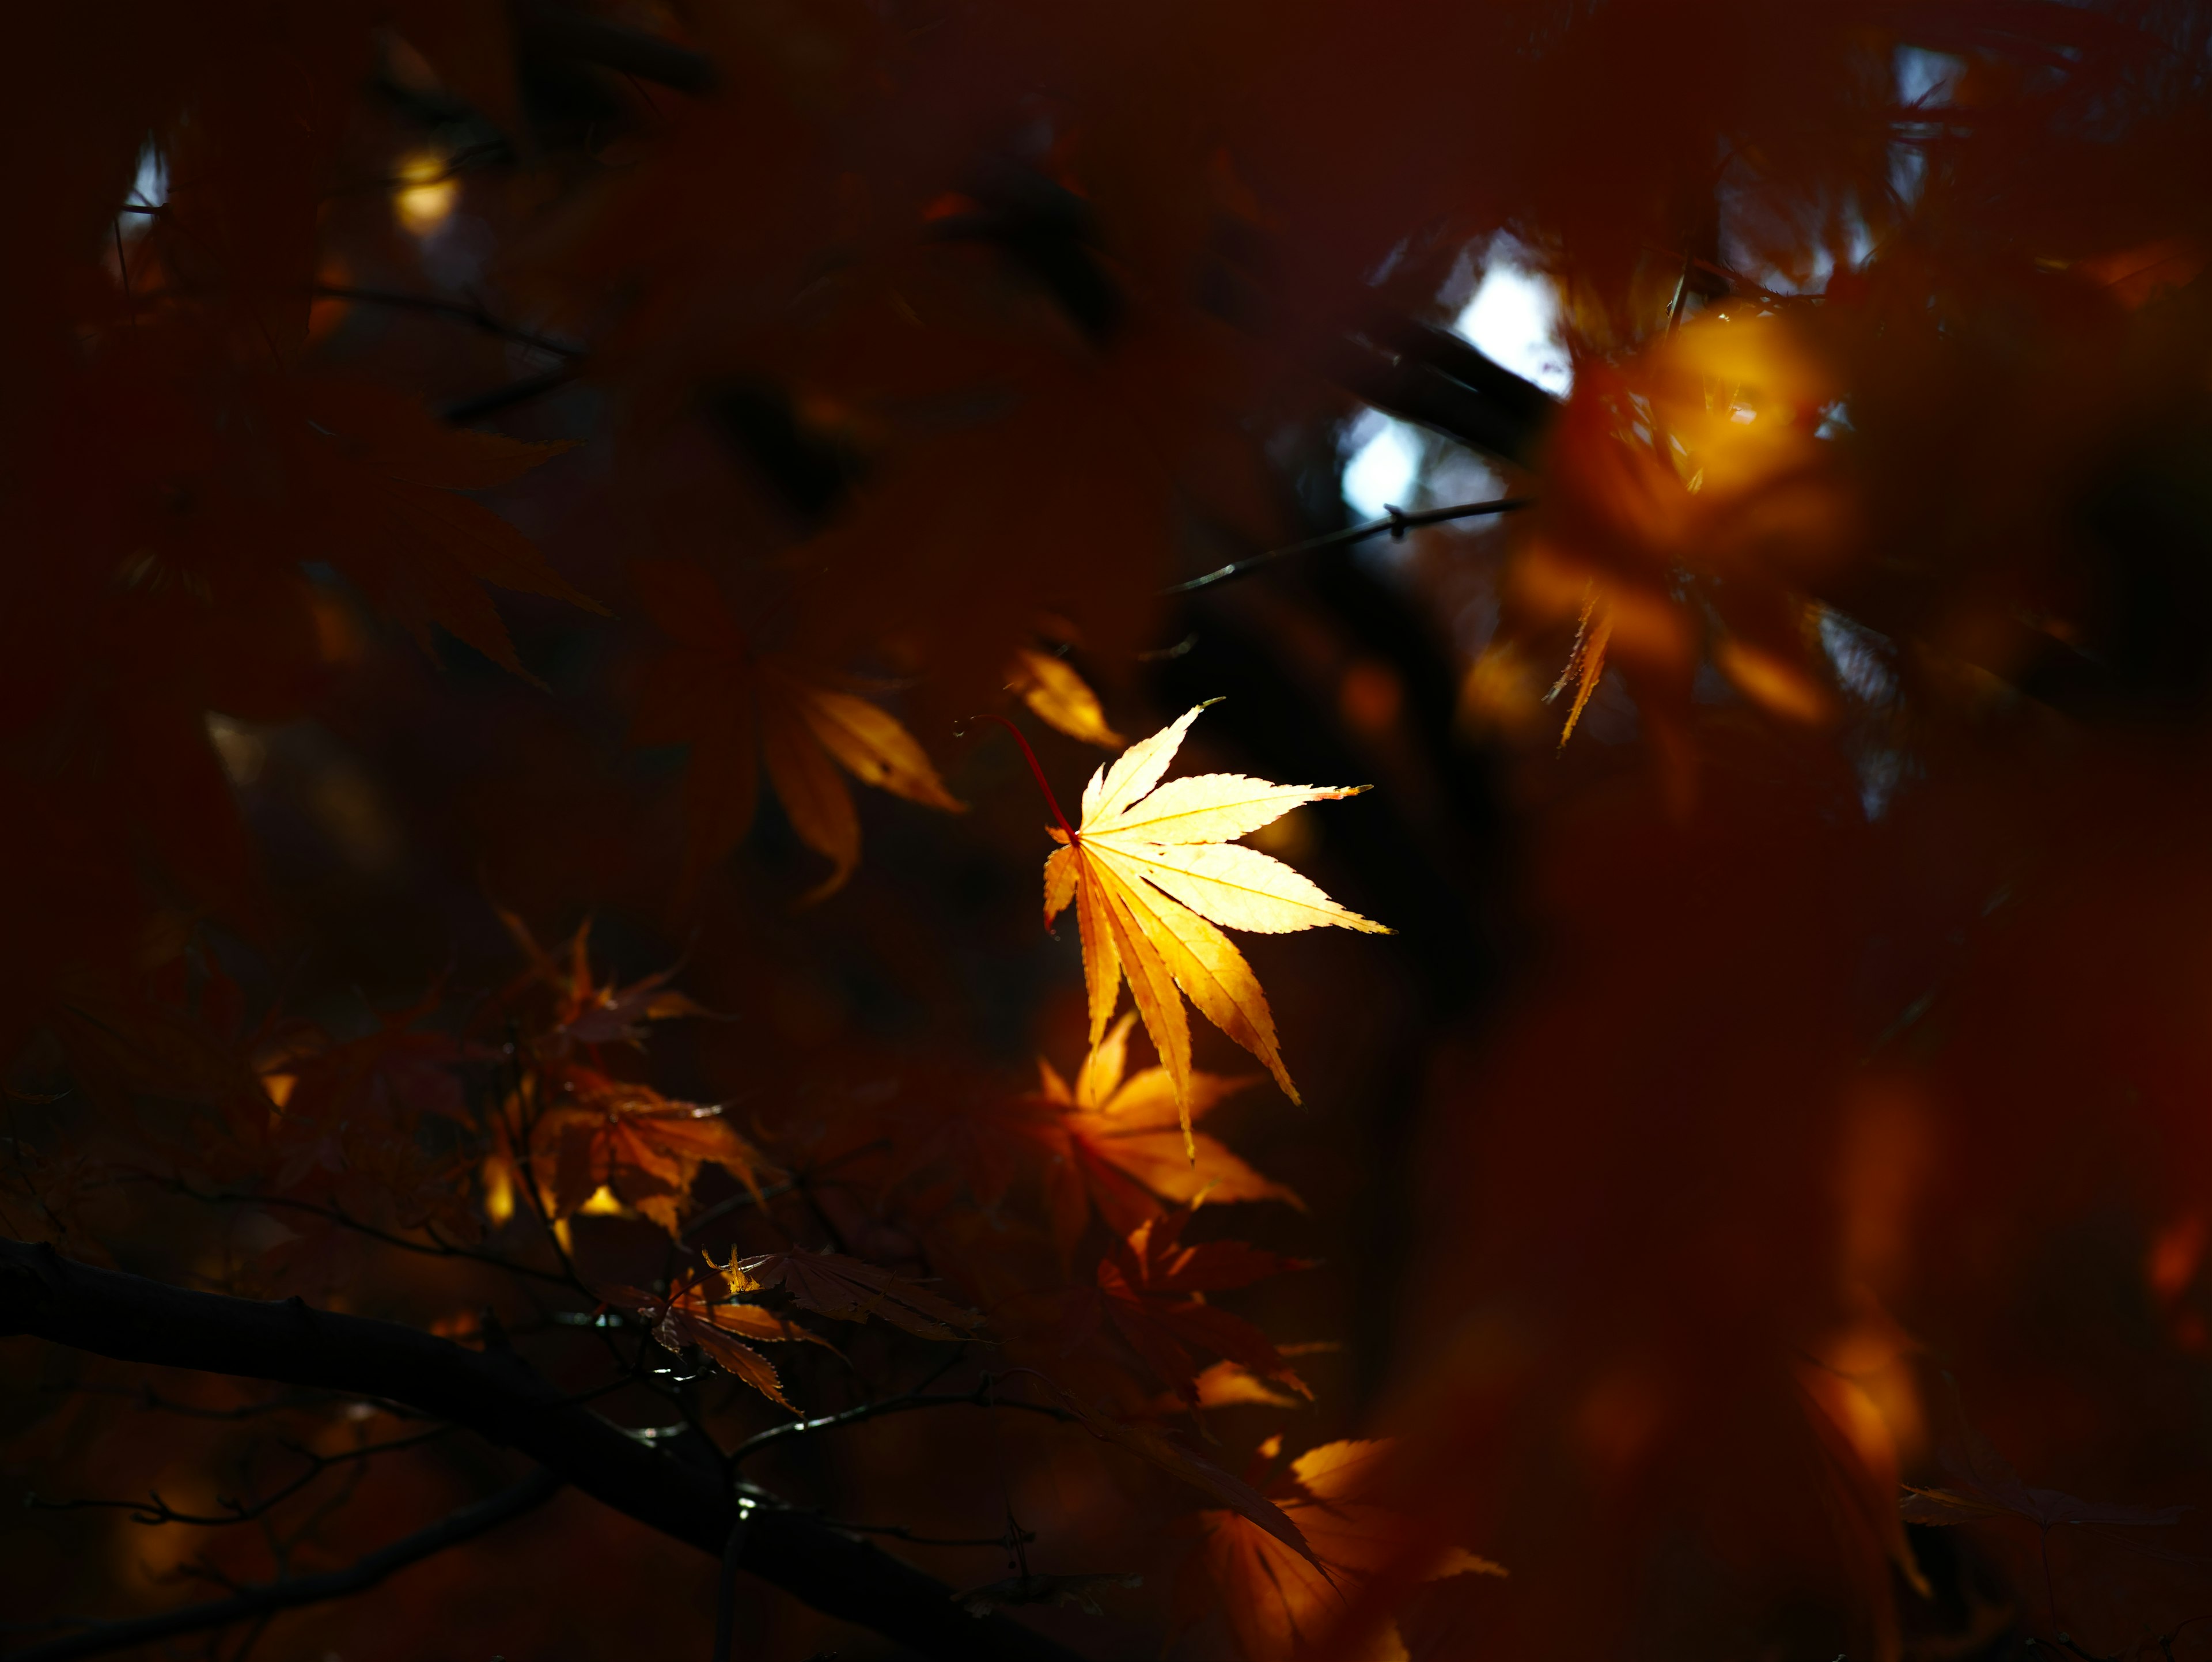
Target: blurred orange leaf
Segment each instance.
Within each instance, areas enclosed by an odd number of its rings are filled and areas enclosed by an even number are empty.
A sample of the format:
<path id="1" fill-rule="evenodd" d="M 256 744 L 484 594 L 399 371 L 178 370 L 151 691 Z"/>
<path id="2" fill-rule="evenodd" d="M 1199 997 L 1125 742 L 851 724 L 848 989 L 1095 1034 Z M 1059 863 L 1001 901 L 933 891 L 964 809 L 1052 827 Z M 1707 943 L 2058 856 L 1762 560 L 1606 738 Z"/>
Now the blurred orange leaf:
<path id="1" fill-rule="evenodd" d="M 1097 1267 L 1097 1294 L 1106 1318 L 1154 1375 L 1194 1408 L 1200 1402 L 1193 1348 L 1209 1352 L 1310 1397 L 1311 1393 L 1269 1339 L 1249 1322 L 1205 1301 L 1206 1294 L 1231 1290 L 1310 1264 L 1229 1240 L 1182 1245 L 1180 1236 L 1192 1213 L 1180 1210 L 1142 1223 Z"/>
<path id="2" fill-rule="evenodd" d="M 1351 1591 L 1335 1580 L 1355 1583 L 1387 1568 L 1399 1569 L 1407 1554 L 1419 1555 L 1419 1580 L 1466 1574 L 1506 1576 L 1504 1567 L 1459 1549 L 1430 1548 L 1417 1525 L 1376 1500 L 1392 1445 L 1380 1441 L 1338 1441 L 1310 1451 L 1295 1460 L 1269 1495 L 1311 1546 L 1310 1555 L 1287 1551 L 1276 1532 L 1256 1528 L 1248 1514 L 1215 1511 L 1202 1514 L 1207 1534 L 1199 1567 L 1220 1594 L 1236 1646 L 1246 1662 L 1286 1662 L 1326 1640 L 1340 1645 Z M 1378 1659 L 1406 1655 L 1393 1630 L 1364 1636 L 1368 1647 L 1338 1653 Z"/>
<path id="3" fill-rule="evenodd" d="M 1054 728 L 1077 740 L 1110 749 L 1121 749 L 1127 741 L 1107 725 L 1098 697 L 1074 669 L 1062 659 L 1031 648 L 1018 648 L 1008 669 L 1008 689 L 1018 692 L 1033 712 Z"/>

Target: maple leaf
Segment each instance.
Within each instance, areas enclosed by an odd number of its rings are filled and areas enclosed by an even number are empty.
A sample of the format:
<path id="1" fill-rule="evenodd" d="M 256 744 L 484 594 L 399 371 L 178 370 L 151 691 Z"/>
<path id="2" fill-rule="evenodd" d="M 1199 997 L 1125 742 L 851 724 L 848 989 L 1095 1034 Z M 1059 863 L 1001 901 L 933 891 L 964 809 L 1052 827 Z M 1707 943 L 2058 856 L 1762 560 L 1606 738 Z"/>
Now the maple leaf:
<path id="1" fill-rule="evenodd" d="M 1097 1268 L 1095 1302 L 1078 1305 L 1073 1341 L 1079 1343 L 1102 1315 L 1158 1378 L 1194 1409 L 1200 1404 L 1194 1348 L 1215 1354 L 1257 1375 L 1282 1383 L 1310 1398 L 1312 1394 L 1274 1345 L 1251 1323 L 1205 1302 L 1205 1294 L 1239 1288 L 1281 1273 L 1312 1266 L 1231 1240 L 1183 1245 L 1179 1239 L 1193 1212 L 1180 1210 L 1139 1224 Z"/>
<path id="2" fill-rule="evenodd" d="M 1292 1393 L 1276 1382 L 1233 1361 L 1222 1361 L 1201 1370 L 1193 1383 L 1198 1408 L 1208 1409 L 1246 1405 L 1297 1409 L 1310 1406 L 1310 1397 Z M 1310 1355 L 1334 1354 L 1341 1348 L 1334 1342 L 1316 1341 L 1282 1344 L 1276 1348 L 1279 1355 L 1287 1360 Z M 1173 1393 L 1158 1399 L 1153 1411 L 1163 1413 L 1177 1412 L 1188 1404 Z"/>
<path id="3" fill-rule="evenodd" d="M 1155 1065 L 1124 1080 L 1127 1040 L 1136 1016 L 1126 1013 L 1085 1061 L 1072 1087 L 1047 1061 L 1039 1058 L 1040 1088 L 1029 1101 L 1057 1111 L 1039 1140 L 1047 1141 L 1057 1162 L 1046 1176 L 1056 1239 L 1064 1255 L 1073 1249 L 1093 1206 L 1117 1235 L 1124 1235 L 1161 1210 L 1160 1201 L 1188 1205 L 1203 1196 L 1207 1203 L 1277 1199 L 1304 1210 L 1304 1203 L 1292 1190 L 1264 1177 L 1213 1137 L 1194 1130 L 1187 1142 L 1181 1128 L 1184 1112 L 1195 1123 L 1222 1101 L 1255 1082 L 1255 1076 L 1228 1078 L 1200 1071 L 1192 1074 L 1188 1093 L 1180 1103 L 1165 1068 Z"/>
<path id="4" fill-rule="evenodd" d="M 687 891 L 745 835 L 754 817 L 763 766 L 801 841 L 833 861 L 831 874 L 802 898 L 801 904 L 819 901 L 843 886 L 860 857 L 858 816 L 840 768 L 878 788 L 950 813 L 966 807 L 949 794 L 920 745 L 897 720 L 866 698 L 828 688 L 787 658 L 753 654 L 712 576 L 701 567 L 684 562 L 646 561 L 632 566 L 631 576 L 648 615 L 676 644 L 648 669 L 641 689 L 631 737 L 639 745 L 687 744 L 691 751 L 682 804 L 687 839 L 681 886 Z"/>
<path id="5" fill-rule="evenodd" d="M 732 1293 L 747 1293 L 781 1287 L 802 1307 L 839 1319 L 860 1322 L 876 1315 L 921 1337 L 959 1340 L 983 1323 L 981 1315 L 952 1304 L 911 1280 L 845 1255 L 794 1248 L 740 1260 L 734 1256 L 722 1271 Z"/>
<path id="6" fill-rule="evenodd" d="M 306 1024 L 287 1024 L 258 1058 L 258 1110 L 236 1122 L 243 1141 L 262 1159 L 270 1187 L 285 1194 L 312 1187 L 350 1193 L 349 1208 L 391 1203 L 404 1221 L 464 1228 L 465 1168 L 472 1160 L 453 1152 L 450 1129 L 427 1135 L 426 1119 L 434 1117 L 460 1126 L 471 1123 L 457 1069 L 468 1051 L 450 1035 L 416 1027 L 441 1002 L 442 988 L 434 986 L 405 1008 L 376 1011 L 376 1030 L 341 1042 Z"/>
<path id="7" fill-rule="evenodd" d="M 673 1235 L 697 1170 L 704 1164 L 719 1164 L 758 1196 L 761 1178 L 776 1168 L 722 1117 L 722 1108 L 671 1099 L 641 1084 L 616 1080 L 589 1068 L 570 1064 L 548 1070 L 547 1079 L 563 1100 L 538 1123 L 537 1137 L 540 1159 L 550 1156 L 556 1178 L 551 1212 L 556 1220 L 577 1213 L 603 1185 Z"/>
<path id="8" fill-rule="evenodd" d="M 1128 741 L 1107 725 L 1098 697 L 1065 660 L 1029 647 L 1018 649 L 1007 669 L 1007 690 L 1019 693 L 1033 713 L 1055 729 L 1081 741 L 1111 749 L 1121 749 Z"/>
<path id="9" fill-rule="evenodd" d="M 702 1277 L 685 1278 L 664 1297 L 622 1284 L 595 1289 L 605 1303 L 630 1309 L 647 1323 L 653 1337 L 665 1349 L 678 1352 L 694 1344 L 719 1365 L 780 1405 L 797 1412 L 782 1392 L 779 1376 L 769 1361 L 744 1340 L 805 1341 L 835 1349 L 818 1336 L 757 1306 L 711 1300 Z"/>
<path id="10" fill-rule="evenodd" d="M 1418 1525 L 1374 1500 L 1392 1445 L 1387 1440 L 1346 1440 L 1316 1447 L 1297 1458 L 1267 1493 L 1310 1545 L 1310 1555 L 1298 1555 L 1240 1512 L 1219 1511 L 1200 1514 L 1206 1537 L 1197 1566 L 1220 1594 L 1237 1651 L 1247 1662 L 1289 1662 L 1326 1638 L 1342 1643 L 1341 1626 L 1351 1591 L 1360 1581 L 1387 1568 L 1400 1570 L 1408 1555 L 1419 1555 L 1415 1579 L 1430 1580 L 1470 1573 L 1504 1577 L 1504 1567 L 1460 1549 L 1429 1549 Z M 1394 1629 L 1364 1636 L 1367 1647 L 1333 1652 L 1376 1662 L 1406 1657 Z M 1270 1463 L 1280 1451 L 1279 1436 L 1261 1446 L 1259 1460 Z"/>
<path id="11" fill-rule="evenodd" d="M 571 1044 L 639 1044 L 649 1021 L 712 1014 L 685 995 L 665 985 L 676 971 L 672 968 L 649 975 L 627 987 L 596 984 L 588 960 L 589 918 L 580 924 L 562 953 L 550 953 L 540 947 L 522 919 L 503 909 L 494 909 L 530 963 L 525 977 L 550 985 L 558 1001 L 550 1049 L 556 1055 Z"/>
<path id="12" fill-rule="evenodd" d="M 326 508 L 319 552 L 355 581 L 372 603 L 396 618 L 427 646 L 435 624 L 527 680 L 504 625 L 482 584 L 543 594 L 605 616 L 605 608 L 560 578 L 523 533 L 496 513 L 459 492 L 507 484 L 568 447 L 564 443 L 535 444 L 439 424 L 418 403 L 372 383 L 325 380 L 305 389 L 299 451 L 304 473 Z"/>
<path id="13" fill-rule="evenodd" d="M 1091 1434 L 1207 1493 L 1291 1552 L 1312 1563 L 1313 1552 L 1299 1528 L 1279 1507 L 1249 1482 L 1194 1452 L 1158 1428 L 1139 1422 L 1124 1420 L 1087 1403 L 1050 1379 L 1045 1380 Z"/>
<path id="14" fill-rule="evenodd" d="M 1081 825 L 1050 829 L 1063 845 L 1046 861 L 1044 912 L 1048 927 L 1072 901 L 1078 910 L 1094 1047 L 1103 1043 L 1126 975 L 1136 1008 L 1173 1086 L 1188 1158 L 1196 1158 L 1190 1125 L 1193 1070 L 1184 995 L 1222 1031 L 1261 1060 L 1294 1103 L 1300 1099 L 1282 1062 L 1266 995 L 1246 960 L 1217 926 L 1279 934 L 1328 925 L 1387 934 L 1387 928 L 1341 907 L 1296 870 L 1232 839 L 1262 827 L 1303 803 L 1354 796 L 1367 787 L 1285 786 L 1238 775 L 1200 775 L 1159 783 L 1202 703 L 1096 771 L 1083 794 Z"/>

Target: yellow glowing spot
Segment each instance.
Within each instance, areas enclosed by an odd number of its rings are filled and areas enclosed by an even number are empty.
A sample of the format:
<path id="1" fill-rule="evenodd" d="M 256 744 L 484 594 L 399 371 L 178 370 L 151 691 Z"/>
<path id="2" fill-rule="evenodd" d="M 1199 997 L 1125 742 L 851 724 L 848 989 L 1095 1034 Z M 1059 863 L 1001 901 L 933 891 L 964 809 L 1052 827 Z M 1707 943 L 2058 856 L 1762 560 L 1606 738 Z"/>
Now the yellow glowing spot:
<path id="1" fill-rule="evenodd" d="M 281 1110 L 286 1106 L 296 1082 L 296 1076 L 289 1073 L 273 1072 L 262 1075 L 261 1081 L 266 1095 L 276 1108 Z"/>
<path id="2" fill-rule="evenodd" d="M 399 184 L 393 197 L 395 210 L 402 227 L 416 237 L 425 237 L 437 230 L 449 217 L 459 198 L 459 182 L 450 175 L 446 158 L 434 152 L 417 151 L 403 159 L 396 173 Z"/>
<path id="3" fill-rule="evenodd" d="M 509 1163 L 503 1156 L 493 1155 L 483 1163 L 480 1176 L 483 1191 L 483 1205 L 487 1219 L 495 1227 L 506 1224 L 514 1215 L 515 1206 L 513 1172 Z"/>
<path id="4" fill-rule="evenodd" d="M 623 1215 L 627 1209 L 608 1185 L 601 1184 L 579 1209 L 583 1215 Z"/>

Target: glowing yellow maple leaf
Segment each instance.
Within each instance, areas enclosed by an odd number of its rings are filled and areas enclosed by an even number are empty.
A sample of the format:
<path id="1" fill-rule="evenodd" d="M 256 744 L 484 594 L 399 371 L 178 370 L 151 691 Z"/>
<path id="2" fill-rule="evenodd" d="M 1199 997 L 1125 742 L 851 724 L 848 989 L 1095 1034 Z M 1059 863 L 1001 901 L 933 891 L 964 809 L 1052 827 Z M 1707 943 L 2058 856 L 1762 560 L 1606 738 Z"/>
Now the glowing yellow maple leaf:
<path id="1" fill-rule="evenodd" d="M 1139 1014 L 1174 1087 L 1188 1153 L 1195 1158 L 1190 1133 L 1191 1047 L 1183 998 L 1265 1064 L 1292 1101 L 1300 1099 L 1280 1057 L 1272 1014 L 1257 977 L 1218 925 L 1260 933 L 1285 933 L 1327 925 L 1385 934 L 1389 929 L 1338 904 L 1304 876 L 1267 855 L 1233 842 L 1304 803 L 1351 796 L 1366 788 L 1278 784 L 1239 775 L 1203 775 L 1159 783 L 1202 704 L 1097 770 L 1084 793 L 1081 825 L 1049 833 L 1066 845 L 1048 858 L 1044 874 L 1046 922 L 1073 902 L 1080 928 L 1094 1049 L 1104 1039 L 1126 974 Z"/>

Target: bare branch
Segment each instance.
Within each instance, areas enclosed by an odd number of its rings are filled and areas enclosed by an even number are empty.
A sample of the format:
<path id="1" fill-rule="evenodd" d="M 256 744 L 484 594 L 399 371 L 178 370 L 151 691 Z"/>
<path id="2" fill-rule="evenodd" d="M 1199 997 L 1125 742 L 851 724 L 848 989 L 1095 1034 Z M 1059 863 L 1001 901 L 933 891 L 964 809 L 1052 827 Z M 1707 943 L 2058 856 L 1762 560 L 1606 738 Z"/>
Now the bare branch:
<path id="1" fill-rule="evenodd" d="M 525 49 L 578 59 L 685 93 L 702 95 L 714 90 L 719 80 L 712 62 L 702 55 L 652 33 L 609 21 L 556 0 L 533 0 L 516 9 L 517 33 Z"/>
<path id="2" fill-rule="evenodd" d="M 444 420 L 455 425 L 465 424 L 502 410 L 525 403 L 560 389 L 575 379 L 576 371 L 573 362 L 534 376 L 522 378 L 448 405 L 442 413 Z"/>
<path id="3" fill-rule="evenodd" d="M 0 1335 L 32 1335 L 118 1360 L 237 1375 L 395 1402 L 529 1455 L 564 1482 L 670 1537 L 719 1558 L 740 1523 L 739 1567 L 835 1617 L 871 1629 L 924 1655 L 958 1662 L 1076 1662 L 1071 1652 L 1012 1622 L 967 1616 L 943 1583 L 806 1514 L 751 1495 L 740 1505 L 713 1462 L 691 1462 L 659 1451 L 572 1401 L 511 1350 L 492 1346 L 480 1352 L 400 1324 L 314 1310 L 298 1300 L 268 1304 L 173 1287 L 63 1259 L 51 1246 L 0 1240 Z"/>
<path id="4" fill-rule="evenodd" d="M 154 1491 L 143 1501 L 106 1499 L 45 1500 L 34 1495 L 25 1497 L 27 1507 L 42 1511 L 118 1510 L 128 1512 L 133 1523 L 151 1526 L 177 1524 L 202 1527 L 225 1526 L 258 1519 L 313 1483 L 329 1470 L 343 1464 L 420 1446 L 451 1434 L 452 1427 L 443 1427 L 325 1457 L 301 1446 L 286 1444 L 287 1450 L 308 1461 L 307 1470 L 260 1501 L 246 1502 L 218 1498 L 224 1512 L 204 1515 L 178 1512 Z"/>
<path id="5" fill-rule="evenodd" d="M 587 350 L 583 345 L 556 340 L 501 320 L 477 301 L 335 284 L 317 284 L 313 291 L 317 297 L 400 310 L 412 310 L 464 323 L 483 332 L 565 359 L 581 358 Z"/>
<path id="6" fill-rule="evenodd" d="M 400 1569 L 479 1537 L 542 1504 L 561 1487 L 559 1478 L 542 1467 L 519 1483 L 496 1495 L 368 1555 L 342 1569 L 240 1588 L 229 1598 L 131 1620 L 90 1622 L 81 1631 L 11 1655 L 7 1662 L 66 1662 L 249 1621 L 264 1621 L 278 1611 L 347 1597 L 372 1588 Z"/>
<path id="7" fill-rule="evenodd" d="M 188 1418 L 215 1422 L 240 1422 L 279 1413 L 294 1412 L 321 1406 L 340 1398 L 338 1393 L 319 1392 L 283 1395 L 270 1401 L 225 1409 L 213 1409 L 173 1401 L 160 1395 L 144 1382 L 131 1388 L 72 1380 L 42 1388 L 52 1394 L 101 1396 L 129 1399 L 143 1411 L 161 1411 Z"/>
<path id="8" fill-rule="evenodd" d="M 970 1393 L 909 1393 L 832 1414 L 788 1422 L 768 1428 L 740 1443 L 729 1457 L 733 1466 L 763 1447 L 782 1440 L 894 1415 L 943 1406 L 1000 1407 L 1042 1415 L 1067 1423 L 1082 1423 L 1079 1415 L 1053 1406 L 991 1395 L 995 1379 L 988 1374 Z"/>
<path id="9" fill-rule="evenodd" d="M 824 1518 L 823 1521 L 833 1528 L 847 1532 L 886 1536 L 910 1544 L 955 1548 L 1007 1548 L 1013 1536 L 1007 1531 L 988 1537 L 949 1537 L 925 1535 L 903 1525 L 867 1525 Z M 1018 1534 L 1024 1543 L 1034 1543 L 1038 1537 L 1036 1531 L 1022 1528 Z"/>
<path id="10" fill-rule="evenodd" d="M 544 1270 L 517 1263 L 504 1257 L 446 1241 L 426 1226 L 424 1233 L 433 1234 L 433 1243 L 418 1242 L 354 1218 L 341 1208 L 283 1196 L 201 1193 L 181 1183 L 164 1182 L 162 1185 L 180 1195 L 208 1205 L 239 1205 L 295 1211 L 316 1216 L 389 1246 L 424 1256 L 462 1259 L 583 1293 L 589 1291 L 574 1275 Z"/>
<path id="11" fill-rule="evenodd" d="M 1410 512 L 1392 505 L 1387 516 L 1268 551 L 1237 562 L 1160 591 L 1168 595 L 1197 591 L 1234 579 L 1293 555 L 1340 546 L 1349 546 L 1387 533 L 1394 539 L 1401 539 L 1408 529 L 1472 518 L 1497 515 L 1522 510 L 1535 505 L 1534 497 L 1509 497 Z"/>

